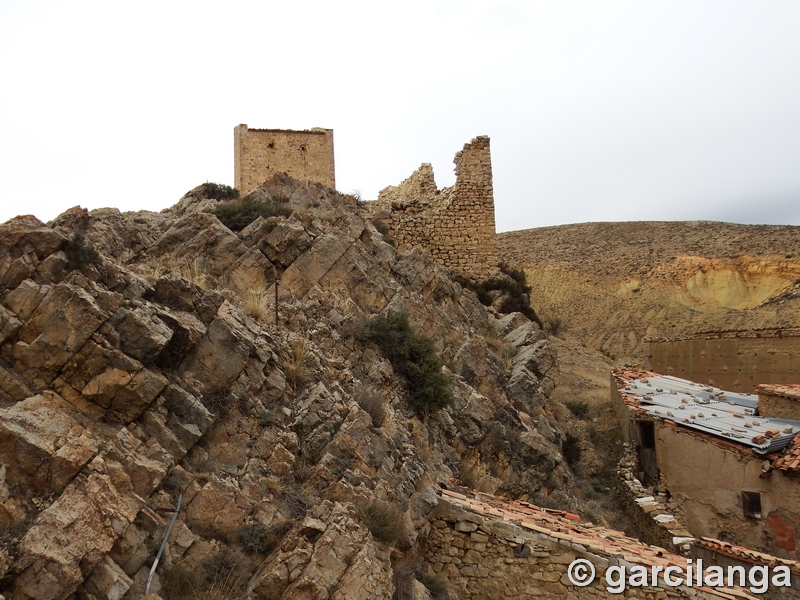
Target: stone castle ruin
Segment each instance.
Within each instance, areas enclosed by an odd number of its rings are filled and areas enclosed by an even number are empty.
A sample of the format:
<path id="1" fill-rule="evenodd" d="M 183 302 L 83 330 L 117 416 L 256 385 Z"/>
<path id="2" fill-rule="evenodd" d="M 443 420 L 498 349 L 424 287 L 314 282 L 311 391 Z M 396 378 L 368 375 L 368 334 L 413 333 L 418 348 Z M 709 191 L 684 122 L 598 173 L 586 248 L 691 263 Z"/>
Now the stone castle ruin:
<path id="1" fill-rule="evenodd" d="M 377 201 L 370 203 L 374 216 L 385 224 L 400 250 L 420 245 L 430 251 L 439 263 L 463 276 L 478 280 L 486 279 L 497 272 L 496 241 L 490 142 L 488 136 L 478 136 L 468 143 L 454 157 L 456 180 L 455 186 L 438 190 L 436 186 L 432 166 L 425 162 L 412 175 L 397 186 L 390 186 L 382 190 Z"/>
<path id="2" fill-rule="evenodd" d="M 335 189 L 333 129 L 315 128 L 303 131 L 266 129 L 249 129 L 245 123 L 234 128 L 234 185 L 243 194 L 247 194 L 261 183 L 269 179 L 274 175 L 283 172 L 298 180 L 319 183 Z"/>
<path id="3" fill-rule="evenodd" d="M 377 201 L 363 203 L 365 210 L 389 229 L 388 237 L 394 240 L 401 251 L 414 247 L 422 247 L 431 252 L 437 261 L 460 275 L 476 280 L 487 279 L 497 273 L 494 208 L 490 143 L 488 136 L 478 136 L 455 155 L 456 184 L 450 188 L 437 189 L 431 164 L 426 163 L 400 184 L 382 189 Z M 299 180 L 319 183 L 335 189 L 333 130 L 317 128 L 304 131 L 264 129 L 250 129 L 243 123 L 234 129 L 235 186 L 245 195 L 275 174 L 283 172 Z"/>

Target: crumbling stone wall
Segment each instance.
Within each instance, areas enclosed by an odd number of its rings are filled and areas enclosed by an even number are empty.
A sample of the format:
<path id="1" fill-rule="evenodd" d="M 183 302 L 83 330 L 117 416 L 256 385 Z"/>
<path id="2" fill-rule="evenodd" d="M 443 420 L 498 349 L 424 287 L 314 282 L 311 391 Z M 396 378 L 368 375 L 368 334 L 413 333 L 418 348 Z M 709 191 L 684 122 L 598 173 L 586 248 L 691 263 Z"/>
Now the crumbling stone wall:
<path id="1" fill-rule="evenodd" d="M 407 179 L 397 186 L 390 186 L 380 192 L 378 200 L 369 207 L 377 218 L 385 223 L 400 250 L 420 246 L 431 252 L 438 262 L 459 274 L 477 280 L 484 280 L 497 272 L 496 240 L 490 144 L 488 136 L 478 136 L 468 143 L 454 156 L 456 183 L 453 187 L 437 190 L 431 165 L 426 162 Z"/>
<path id="2" fill-rule="evenodd" d="M 685 339 L 667 340 L 645 340 L 644 349 L 645 368 L 653 371 L 715 386 L 734 391 L 752 392 L 757 385 L 762 383 L 783 384 L 800 382 L 800 329 L 775 329 L 754 331 L 736 331 L 702 334 Z"/>
<path id="3" fill-rule="evenodd" d="M 648 544 L 661 546 L 677 554 L 687 554 L 694 538 L 665 504 L 666 498 L 664 494 L 653 495 L 653 490 L 646 489 L 637 477 L 639 469 L 637 452 L 632 444 L 625 444 L 625 451 L 619 464 L 617 488 L 626 512 L 632 518 L 638 538 Z"/>
<path id="4" fill-rule="evenodd" d="M 763 384 L 758 386 L 758 409 L 759 415 L 764 416 L 785 419 L 792 419 L 796 420 L 800 419 L 800 385 L 767 385 Z"/>
<path id="5" fill-rule="evenodd" d="M 249 129 L 245 123 L 234 128 L 234 151 L 235 187 L 245 194 L 276 174 L 283 172 L 299 180 L 318 183 L 335 189 L 333 130 L 318 128 L 302 131 L 263 129 Z"/>
<path id="6" fill-rule="evenodd" d="M 516 598 L 616 598 L 621 597 L 608 591 L 604 573 L 609 566 L 625 564 L 620 555 L 601 556 L 565 539 L 559 539 L 555 531 L 552 536 L 524 529 L 509 521 L 481 516 L 452 505 L 442 500 L 431 515 L 431 531 L 428 537 L 425 558 L 435 572 L 444 575 L 458 598 Z M 682 587 L 627 587 L 623 597 L 651 600 L 662 600 L 666 598 L 708 598 L 717 596 L 698 594 L 696 589 Z M 593 583 L 587 587 L 578 588 L 572 585 L 567 574 L 568 566 L 578 558 L 589 560 L 596 568 L 596 576 Z"/>

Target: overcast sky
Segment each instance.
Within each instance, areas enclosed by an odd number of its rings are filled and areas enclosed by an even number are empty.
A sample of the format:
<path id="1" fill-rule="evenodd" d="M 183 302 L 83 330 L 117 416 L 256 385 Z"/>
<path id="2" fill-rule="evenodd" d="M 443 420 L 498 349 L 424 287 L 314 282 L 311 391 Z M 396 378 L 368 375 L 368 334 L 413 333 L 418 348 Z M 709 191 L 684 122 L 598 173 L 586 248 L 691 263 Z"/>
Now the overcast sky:
<path id="1" fill-rule="evenodd" d="M 423 162 L 432 162 L 439 187 L 453 185 L 453 154 L 475 135 L 491 136 L 497 226 L 499 231 L 587 221 L 656 220 L 709 220 L 800 225 L 800 3 L 796 0 L 585 0 L 461 0 L 238 2 L 1 0 L 0 5 L 0 221 L 29 212 L 46 221 L 72 206 L 159 210 L 175 203 L 186 191 L 207 180 L 233 185 L 233 128 L 243 122 L 254 128 L 304 129 L 318 126 L 334 129 L 337 188 L 373 199 L 384 186 L 398 183 Z"/>

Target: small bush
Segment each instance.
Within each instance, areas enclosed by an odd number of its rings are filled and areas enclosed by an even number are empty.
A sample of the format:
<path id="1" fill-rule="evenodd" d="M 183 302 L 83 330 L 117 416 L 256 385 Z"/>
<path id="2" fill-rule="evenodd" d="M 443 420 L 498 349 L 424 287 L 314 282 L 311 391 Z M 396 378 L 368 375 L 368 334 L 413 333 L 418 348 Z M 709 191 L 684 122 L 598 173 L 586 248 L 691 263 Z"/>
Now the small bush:
<path id="1" fill-rule="evenodd" d="M 615 361 L 616 359 L 615 355 L 612 352 L 605 348 L 601 347 L 600 349 L 600 353 L 602 354 L 612 361 Z"/>
<path id="2" fill-rule="evenodd" d="M 442 372 L 442 362 L 436 351 L 434 340 L 418 335 L 412 330 L 406 314 L 390 314 L 375 318 L 369 324 L 367 330 L 367 338 L 376 343 L 397 372 L 405 379 L 407 390 L 407 400 L 412 409 L 422 416 L 450 405 L 453 401 L 450 379 Z"/>
<path id="3" fill-rule="evenodd" d="M 280 418 L 276 412 L 276 411 L 269 409 L 265 409 L 259 414 L 258 421 L 260 426 L 265 427 L 281 423 L 280 422 Z"/>
<path id="4" fill-rule="evenodd" d="M 587 511 L 582 513 L 582 518 L 584 521 L 588 521 L 594 524 L 600 524 L 602 521 L 602 519 L 592 511 Z"/>
<path id="5" fill-rule="evenodd" d="M 385 223 L 379 219 L 376 218 L 371 221 L 375 227 L 378 232 L 383 236 L 385 242 L 389 244 L 394 247 L 396 247 L 396 242 L 393 238 L 389 237 L 390 231 L 389 227 Z"/>
<path id="6" fill-rule="evenodd" d="M 0 525 L 0 542 L 6 543 L 14 539 L 20 538 L 25 534 L 32 524 L 32 521 L 26 518 Z"/>
<path id="7" fill-rule="evenodd" d="M 493 300 L 492 291 L 500 291 L 503 295 L 503 299 L 498 309 L 502 313 L 520 312 L 521 313 L 544 329 L 543 322 L 530 305 L 528 295 L 532 289 L 527 285 L 527 281 L 524 271 L 510 267 L 504 263 L 500 263 L 500 270 L 509 278 L 492 278 L 478 283 L 456 274 L 451 275 L 453 280 L 476 293 L 479 301 L 486 306 L 492 305 Z"/>
<path id="8" fill-rule="evenodd" d="M 377 502 L 374 502 L 362 508 L 361 515 L 362 521 L 376 539 L 387 544 L 391 544 L 397 541 L 402 533 L 403 517 L 401 513 L 395 508 L 389 505 L 384 505 Z"/>
<path id="9" fill-rule="evenodd" d="M 427 573 L 419 577 L 419 581 L 428 589 L 434 599 L 446 597 L 450 587 L 449 582 L 444 574 L 440 573 L 431 574 Z"/>
<path id="10" fill-rule="evenodd" d="M 226 548 L 204 562 L 199 574 L 180 564 L 176 564 L 164 572 L 161 581 L 162 585 L 161 594 L 166 600 L 230 600 L 244 597 L 246 592 L 247 574 L 240 564 L 243 557 L 235 554 Z"/>
<path id="11" fill-rule="evenodd" d="M 266 533 L 266 528 L 260 524 L 243 524 L 239 529 L 239 537 L 242 544 L 247 550 L 254 551 L 263 552 Z"/>
<path id="12" fill-rule="evenodd" d="M 194 598 L 199 590 L 203 588 L 203 581 L 197 574 L 181 565 L 174 565 L 166 570 L 161 577 L 161 594 L 167 600 L 181 600 L 185 598 Z"/>
<path id="13" fill-rule="evenodd" d="M 356 402 L 370 415 L 373 426 L 377 428 L 381 426 L 385 418 L 386 414 L 384 399 L 373 389 L 369 387 L 360 387 L 356 393 L 355 398 Z"/>
<path id="14" fill-rule="evenodd" d="M 284 537 L 292 528 L 293 524 L 291 520 L 287 519 L 277 519 L 268 528 L 261 524 L 245 524 L 240 527 L 239 532 L 239 537 L 242 544 L 247 550 L 257 552 L 264 554 L 269 554 L 276 549 Z"/>
<path id="15" fill-rule="evenodd" d="M 102 264 L 102 259 L 91 243 L 86 241 L 83 232 L 75 231 L 71 240 L 67 242 L 64 249 L 67 259 L 66 271 L 80 270 L 91 264 Z"/>
<path id="16" fill-rule="evenodd" d="M 227 580 L 233 574 L 239 573 L 240 565 L 240 557 L 228 549 L 224 548 L 206 560 L 203 564 L 205 570 L 206 580 L 210 582 Z"/>
<path id="17" fill-rule="evenodd" d="M 226 200 L 232 200 L 240 197 L 240 193 L 238 189 L 222 184 L 207 182 L 200 186 L 201 188 L 201 192 L 207 199 Z"/>
<path id="18" fill-rule="evenodd" d="M 576 418 L 583 419 L 589 415 L 590 409 L 589 405 L 585 402 L 581 401 L 576 401 L 572 400 L 570 401 L 566 401 L 565 405 Z"/>
<path id="19" fill-rule="evenodd" d="M 462 287 L 472 290 L 477 296 L 479 301 L 485 306 L 489 306 L 492 302 L 492 298 L 483 284 L 475 282 L 455 273 L 450 276 L 455 282 L 460 284 Z"/>
<path id="20" fill-rule="evenodd" d="M 224 392 L 219 392 L 202 396 L 201 401 L 205 408 L 216 417 L 221 419 L 227 417 L 230 412 L 231 407 L 235 404 L 235 400 L 228 394 Z"/>
<path id="21" fill-rule="evenodd" d="M 571 433 L 567 433 L 564 441 L 562 445 L 562 453 L 569 466 L 573 469 L 579 462 L 582 455 L 582 449 L 580 445 L 580 439 L 575 435 Z"/>
<path id="22" fill-rule="evenodd" d="M 557 317 L 550 317 L 545 322 L 545 329 L 549 334 L 553 336 L 558 337 L 561 332 L 563 327 L 563 323 L 561 318 Z"/>
<path id="23" fill-rule="evenodd" d="M 273 200 L 265 201 L 259 201 L 249 195 L 245 197 L 221 203 L 207 212 L 213 214 L 228 228 L 236 232 L 240 231 L 249 225 L 259 217 L 267 219 L 271 217 L 291 215 L 292 210 Z"/>

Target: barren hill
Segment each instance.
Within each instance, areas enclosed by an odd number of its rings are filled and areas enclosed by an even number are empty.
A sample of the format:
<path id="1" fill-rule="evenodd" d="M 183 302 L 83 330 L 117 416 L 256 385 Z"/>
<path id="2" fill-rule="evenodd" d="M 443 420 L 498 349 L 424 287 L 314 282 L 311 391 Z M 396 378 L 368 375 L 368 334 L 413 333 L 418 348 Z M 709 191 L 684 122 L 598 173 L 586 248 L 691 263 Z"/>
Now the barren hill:
<path id="1" fill-rule="evenodd" d="M 545 321 L 558 327 L 566 338 L 596 349 L 620 361 L 641 362 L 641 341 L 646 337 L 675 337 L 704 331 L 796 326 L 800 320 L 800 226 L 745 225 L 703 221 L 687 222 L 650 222 L 588 223 L 525 230 L 498 234 L 498 253 L 505 262 L 524 268 L 532 288 L 531 303 Z"/>

